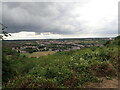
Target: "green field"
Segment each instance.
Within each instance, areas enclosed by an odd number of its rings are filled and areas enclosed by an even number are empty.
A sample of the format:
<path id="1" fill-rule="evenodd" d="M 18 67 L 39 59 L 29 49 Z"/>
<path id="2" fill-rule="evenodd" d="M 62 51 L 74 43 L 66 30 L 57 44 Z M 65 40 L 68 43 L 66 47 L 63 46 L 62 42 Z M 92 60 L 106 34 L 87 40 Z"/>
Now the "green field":
<path id="1" fill-rule="evenodd" d="M 44 56 L 54 54 L 56 52 L 54 51 L 40 51 L 42 52 L 38 52 L 28 53 L 21 53 L 21 55 L 25 55 L 25 56 L 30 58 L 33 57 L 39 58 L 40 56 Z"/>

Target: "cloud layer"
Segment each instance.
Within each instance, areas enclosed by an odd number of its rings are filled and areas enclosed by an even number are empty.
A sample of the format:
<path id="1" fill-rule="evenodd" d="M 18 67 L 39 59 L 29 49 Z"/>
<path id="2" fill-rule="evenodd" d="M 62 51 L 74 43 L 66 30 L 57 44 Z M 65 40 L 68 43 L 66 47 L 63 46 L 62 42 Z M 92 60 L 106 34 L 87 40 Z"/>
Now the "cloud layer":
<path id="1" fill-rule="evenodd" d="M 65 3 L 61 2 L 18 2 L 5 2 L 3 3 L 2 12 L 2 22 L 8 27 L 7 30 L 8 32 L 13 33 L 17 33 L 23 31 L 30 32 L 34 32 L 38 34 L 43 33 L 51 33 L 51 35 L 56 34 L 61 36 L 62 35 L 67 35 L 73 37 L 70 35 L 75 35 L 73 36 L 80 35 L 90 34 L 99 35 L 105 35 L 109 34 L 112 35 L 116 35 L 118 30 L 117 29 L 117 5 L 117 1 L 113 0 L 83 0 L 83 2 L 76 2 L 78 3 L 73 2 L 69 2 Z"/>

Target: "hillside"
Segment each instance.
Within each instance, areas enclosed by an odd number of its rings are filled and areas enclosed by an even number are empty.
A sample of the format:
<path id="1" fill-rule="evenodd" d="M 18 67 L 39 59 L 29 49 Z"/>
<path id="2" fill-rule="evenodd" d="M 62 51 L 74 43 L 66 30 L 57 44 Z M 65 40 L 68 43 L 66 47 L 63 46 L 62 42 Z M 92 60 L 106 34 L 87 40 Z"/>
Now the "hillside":
<path id="1" fill-rule="evenodd" d="M 119 48 L 120 42 L 120 36 L 119 36 L 114 39 L 116 40 L 106 42 L 105 46 L 99 47 L 81 48 L 83 49 L 77 50 L 60 52 L 54 53 L 56 54 L 46 56 L 42 56 L 38 58 L 33 57 L 29 58 L 13 51 L 10 49 L 3 49 L 3 88 L 86 88 L 90 87 L 92 88 L 97 87 L 102 88 L 109 88 L 108 86 L 104 87 L 105 86 L 101 86 L 98 84 L 109 82 L 109 84 L 112 84 L 112 80 L 116 81 L 115 88 L 117 87 L 118 75 L 118 58 L 120 58 L 120 57 L 118 53 L 120 53 L 120 46 Z"/>

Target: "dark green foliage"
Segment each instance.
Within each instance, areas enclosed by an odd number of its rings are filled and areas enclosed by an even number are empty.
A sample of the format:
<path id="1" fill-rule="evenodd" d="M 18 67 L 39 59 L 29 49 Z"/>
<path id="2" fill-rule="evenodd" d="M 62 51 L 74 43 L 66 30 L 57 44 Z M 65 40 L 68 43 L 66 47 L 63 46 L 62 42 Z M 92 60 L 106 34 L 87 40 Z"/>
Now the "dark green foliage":
<path id="1" fill-rule="evenodd" d="M 114 38 L 116 39 L 114 40 L 120 40 L 120 36 L 118 36 Z"/>
<path id="2" fill-rule="evenodd" d="M 110 40 L 108 41 L 103 45 L 107 46 L 112 42 L 110 41 Z"/>
<path id="3" fill-rule="evenodd" d="M 30 53 L 37 52 L 39 50 L 29 47 L 25 49 L 25 51 Z"/>
<path id="4" fill-rule="evenodd" d="M 39 49 L 41 49 L 45 48 L 45 46 L 38 46 Z"/>
<path id="5" fill-rule="evenodd" d="M 8 60 L 7 59 L 3 54 L 2 60 L 3 58 L 2 65 L 2 76 L 3 80 L 2 78 L 3 82 L 9 81 L 7 80 L 12 77 L 12 72 L 13 74 L 12 70 L 12 66 L 11 68 L 10 61 Z"/>
<path id="6" fill-rule="evenodd" d="M 16 73 L 13 66 L 14 61 L 19 57 L 19 54 L 15 51 L 14 51 L 9 48 L 5 48 L 4 50 L 3 48 L 2 61 L 2 77 L 3 75 L 2 79 L 3 77 L 3 82 L 5 82 L 9 80 L 11 78 L 13 78 Z"/>

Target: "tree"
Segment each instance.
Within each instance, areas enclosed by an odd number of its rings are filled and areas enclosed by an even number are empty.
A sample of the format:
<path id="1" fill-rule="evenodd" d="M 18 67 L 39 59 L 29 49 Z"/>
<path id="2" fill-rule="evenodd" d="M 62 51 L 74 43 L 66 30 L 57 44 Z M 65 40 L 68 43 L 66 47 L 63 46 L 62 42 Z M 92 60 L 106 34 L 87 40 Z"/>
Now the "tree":
<path id="1" fill-rule="evenodd" d="M 112 42 L 110 41 L 110 40 L 108 41 L 103 45 L 107 46 Z"/>
<path id="2" fill-rule="evenodd" d="M 8 55 L 15 54 L 17 53 L 11 50 L 13 49 L 5 48 L 1 51 L 3 52 L 2 55 L 2 80 L 3 82 L 7 82 L 9 79 L 9 78 L 13 77 L 14 73 L 12 72 L 15 72 L 12 67 L 11 60 L 8 60 L 6 56 Z M 2 35 L 0 35 L 2 40 L 4 40 L 3 36 L 7 37 L 12 35 L 8 33 L 5 31 L 6 28 L 8 28 L 4 25 L 0 23 L 0 26 L 2 30 Z"/>
<path id="3" fill-rule="evenodd" d="M 7 37 L 12 35 L 8 33 L 4 30 L 7 28 L 7 27 L 1 23 L 0 24 L 2 31 L 2 35 L 0 35 L 0 37 L 3 39 L 1 40 L 5 40 L 3 38 L 3 36 Z"/>

